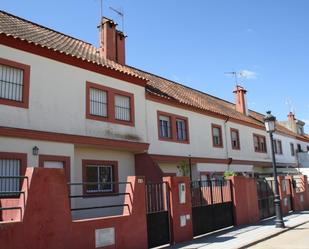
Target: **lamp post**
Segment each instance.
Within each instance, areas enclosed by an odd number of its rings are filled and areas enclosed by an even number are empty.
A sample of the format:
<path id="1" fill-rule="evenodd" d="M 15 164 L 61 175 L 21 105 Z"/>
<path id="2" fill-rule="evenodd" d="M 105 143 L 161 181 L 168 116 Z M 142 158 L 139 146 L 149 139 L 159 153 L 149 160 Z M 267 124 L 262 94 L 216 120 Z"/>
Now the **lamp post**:
<path id="1" fill-rule="evenodd" d="M 270 136 L 271 149 L 272 159 L 273 172 L 275 185 L 274 202 L 276 216 L 275 223 L 275 227 L 278 228 L 284 228 L 285 226 L 282 217 L 281 207 L 281 203 L 279 193 L 278 183 L 277 176 L 276 160 L 275 157 L 273 141 L 273 132 L 275 131 L 276 125 L 276 118 L 271 113 L 271 111 L 268 111 L 266 116 L 264 118 L 265 127 L 267 132 Z"/>

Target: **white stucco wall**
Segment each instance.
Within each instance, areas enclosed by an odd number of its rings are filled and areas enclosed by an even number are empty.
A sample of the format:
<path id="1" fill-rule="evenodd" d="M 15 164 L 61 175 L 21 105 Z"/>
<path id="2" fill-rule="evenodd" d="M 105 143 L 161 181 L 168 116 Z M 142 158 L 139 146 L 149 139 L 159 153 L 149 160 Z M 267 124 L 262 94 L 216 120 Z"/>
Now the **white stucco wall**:
<path id="1" fill-rule="evenodd" d="M 146 100 L 147 118 L 147 128 L 150 145 L 149 154 L 185 156 L 219 158 L 232 158 L 235 160 L 243 160 L 267 162 L 271 162 L 271 157 L 270 140 L 269 136 L 265 131 L 236 123 L 215 118 L 190 111 L 156 102 L 150 100 Z M 185 144 L 159 140 L 158 137 L 157 111 L 161 111 L 169 113 L 183 116 L 188 118 L 190 140 L 190 144 Z M 293 142 L 296 150 L 296 144 L 300 143 L 304 149 L 309 143 L 302 142 L 290 137 L 278 134 L 274 134 L 274 139 L 280 139 L 282 143 L 283 155 L 276 155 L 277 163 L 293 164 L 297 163 L 296 157 L 292 156 L 290 150 L 290 143 Z M 211 123 L 217 124 L 222 126 L 223 148 L 217 148 L 213 147 L 212 142 Z M 267 153 L 254 152 L 254 147 L 253 134 L 261 135 L 266 137 L 267 149 Z M 231 144 L 230 128 L 238 129 L 240 140 L 240 150 L 233 150 Z M 227 164 L 221 169 L 219 164 L 198 164 L 198 170 L 203 171 L 223 171 L 229 168 Z M 251 172 L 253 170 L 253 165 L 236 165 L 232 164 L 229 169 L 236 171 L 242 171 Z M 167 170 L 167 166 L 165 166 L 161 169 Z"/>
<path id="2" fill-rule="evenodd" d="M 73 167 L 72 166 L 74 163 L 74 145 L 65 143 L 52 142 L 37 140 L 23 139 L 6 137 L 0 136 L 0 152 L 23 153 L 27 153 L 27 166 L 34 167 L 38 167 L 39 156 L 34 156 L 32 153 L 32 148 L 36 145 L 39 149 L 39 154 L 43 154 L 59 156 L 66 156 L 71 158 L 71 172 Z"/>
<path id="3" fill-rule="evenodd" d="M 3 105 L 0 105 L 0 126 L 4 126 L 38 130 L 81 135 L 123 139 L 127 136 L 136 136 L 142 141 L 146 141 L 145 112 L 145 91 L 144 87 L 139 86 L 76 67 L 39 56 L 0 45 L 0 54 L 2 58 L 26 64 L 31 66 L 30 77 L 30 88 L 29 109 L 26 109 Z M 135 110 L 135 127 L 86 119 L 85 108 L 86 81 L 88 81 L 132 93 L 134 94 Z"/>

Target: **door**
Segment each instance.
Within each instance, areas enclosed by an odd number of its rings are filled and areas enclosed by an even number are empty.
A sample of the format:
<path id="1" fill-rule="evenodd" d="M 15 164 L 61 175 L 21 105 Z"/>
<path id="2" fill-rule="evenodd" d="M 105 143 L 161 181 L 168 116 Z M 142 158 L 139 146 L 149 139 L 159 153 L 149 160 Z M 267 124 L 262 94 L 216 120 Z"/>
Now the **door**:
<path id="1" fill-rule="evenodd" d="M 65 175 L 68 183 L 70 180 L 70 157 L 54 155 L 39 155 L 39 167 L 50 168 L 64 169 Z"/>
<path id="2" fill-rule="evenodd" d="M 168 244 L 170 243 L 170 206 L 169 197 L 170 193 L 169 186 L 167 182 L 160 182 L 156 183 L 146 183 L 146 200 L 147 222 L 148 246 L 150 248 L 156 247 Z"/>

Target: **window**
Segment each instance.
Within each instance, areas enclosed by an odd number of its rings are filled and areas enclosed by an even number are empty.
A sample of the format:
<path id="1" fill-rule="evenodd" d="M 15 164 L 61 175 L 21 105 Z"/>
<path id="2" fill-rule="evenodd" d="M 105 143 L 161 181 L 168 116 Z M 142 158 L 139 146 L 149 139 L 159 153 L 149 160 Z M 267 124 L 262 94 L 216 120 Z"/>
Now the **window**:
<path id="1" fill-rule="evenodd" d="M 239 131 L 236 129 L 231 128 L 231 143 L 232 149 L 237 150 L 241 149 L 240 148 L 240 142 L 239 135 Z"/>
<path id="2" fill-rule="evenodd" d="M 176 120 L 176 128 L 177 136 L 177 140 L 186 140 L 186 124 L 185 120 L 177 119 Z"/>
<path id="3" fill-rule="evenodd" d="M 302 152 L 302 149 L 300 144 L 297 144 L 297 152 Z"/>
<path id="4" fill-rule="evenodd" d="M 134 126 L 134 95 L 130 93 L 107 87 L 94 83 L 86 82 L 86 118 L 100 121 L 109 122 L 127 125 Z"/>
<path id="5" fill-rule="evenodd" d="M 281 154 L 279 155 L 283 154 L 282 147 L 282 142 L 279 140 L 275 139 L 273 140 L 274 150 L 275 154 Z"/>
<path id="6" fill-rule="evenodd" d="M 118 185 L 114 182 L 118 180 L 117 163 L 116 161 L 103 161 L 87 160 L 83 160 L 83 181 L 90 184 L 84 184 L 84 190 L 85 194 L 90 194 L 88 195 L 95 194 L 108 194 L 118 192 Z"/>
<path id="7" fill-rule="evenodd" d="M 30 66 L 0 58 L 0 104 L 10 105 L 24 108 L 28 108 L 29 102 L 29 88 L 30 70 Z"/>
<path id="8" fill-rule="evenodd" d="M 157 112 L 158 118 L 158 134 L 159 140 L 163 140 L 168 141 L 182 143 L 189 143 L 188 122 L 188 118 L 177 115 L 159 111 Z"/>
<path id="9" fill-rule="evenodd" d="M 27 156 L 26 154 L 14 153 L 8 153 L 0 152 L 0 176 L 4 177 L 8 176 L 9 177 L 18 177 L 24 174 L 25 169 L 26 165 Z M 4 178 L 0 179 L 0 192 L 9 192 L 5 193 L 0 194 L 0 198 L 2 196 L 12 197 L 18 195 L 16 192 L 20 191 L 21 185 L 21 179 L 17 178 Z M 8 193 L 11 192 L 13 192 L 13 193 Z"/>
<path id="10" fill-rule="evenodd" d="M 107 92 L 105 91 L 93 88 L 90 88 L 90 114 L 93 115 L 104 117 L 107 117 Z"/>
<path id="11" fill-rule="evenodd" d="M 290 143 L 290 146 L 291 156 L 295 156 L 295 151 L 294 144 L 292 143 Z"/>
<path id="12" fill-rule="evenodd" d="M 297 133 L 301 135 L 305 134 L 304 133 L 304 131 L 303 126 L 298 125 L 297 128 Z"/>
<path id="13" fill-rule="evenodd" d="M 223 147 L 222 134 L 222 130 L 220 125 L 218 125 L 212 124 L 212 130 L 213 142 L 213 146 L 216 147 Z"/>
<path id="14" fill-rule="evenodd" d="M 160 137 L 165 138 L 171 138 L 171 124 L 170 117 L 161 115 L 159 116 L 160 128 Z"/>
<path id="15" fill-rule="evenodd" d="M 126 96 L 116 95 L 115 96 L 115 118 L 118 120 L 130 121 L 131 117 L 130 116 L 131 111 L 130 108 L 130 98 Z"/>
<path id="16" fill-rule="evenodd" d="M 266 140 L 265 136 L 259 135 L 254 134 L 253 136 L 254 142 L 254 146 L 255 152 L 259 152 L 266 153 L 267 151 L 266 144 Z"/>
<path id="17" fill-rule="evenodd" d="M 307 151 L 309 151 L 309 146 L 307 146 Z"/>

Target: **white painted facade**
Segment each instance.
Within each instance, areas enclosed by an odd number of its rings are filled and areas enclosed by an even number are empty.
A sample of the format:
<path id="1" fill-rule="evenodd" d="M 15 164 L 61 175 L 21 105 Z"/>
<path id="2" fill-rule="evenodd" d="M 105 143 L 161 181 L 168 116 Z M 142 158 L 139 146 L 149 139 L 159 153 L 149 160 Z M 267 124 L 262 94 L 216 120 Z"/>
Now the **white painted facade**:
<path id="1" fill-rule="evenodd" d="M 271 162 L 270 143 L 266 131 L 208 116 L 195 112 L 145 99 L 145 88 L 140 86 L 56 61 L 1 45 L 0 52 L 2 58 L 26 64 L 31 66 L 29 108 L 27 109 L 4 105 L 0 105 L 0 126 L 25 129 L 120 140 L 150 143 L 148 154 L 159 155 L 204 158 L 241 160 L 259 162 Z M 71 169 L 71 182 L 82 182 L 82 168 L 81 163 L 82 159 L 95 160 L 107 160 L 118 161 L 119 181 L 125 181 L 127 176 L 135 174 L 135 166 L 134 153 L 122 150 L 107 150 L 103 148 L 84 146 L 86 145 L 16 138 L 0 137 L 0 152 L 12 152 L 27 153 L 28 166 L 38 167 L 38 156 L 32 155 L 32 148 L 37 145 L 40 154 L 70 157 Z M 86 81 L 128 92 L 134 94 L 135 125 L 131 126 L 86 119 Z M 190 143 L 179 143 L 158 140 L 157 110 L 183 116 L 188 118 Z M 201 172 L 223 172 L 227 170 L 238 172 L 254 172 L 267 173 L 272 169 L 265 169 L 256 164 L 230 164 L 197 162 L 192 169 L 193 178 L 199 178 Z M 275 134 L 274 137 L 282 141 L 283 155 L 276 155 L 277 163 L 290 164 L 297 164 L 297 156 L 291 156 L 290 143 L 294 143 L 295 150 L 300 143 L 304 150 L 309 144 L 283 135 Z M 222 128 L 223 148 L 213 147 L 211 124 L 219 124 Z M 259 153 L 254 151 L 253 134 L 258 134 L 266 137 L 267 145 L 267 153 Z M 238 129 L 240 138 L 240 150 L 232 150 L 231 143 L 230 128 Z M 179 174 L 176 163 L 158 163 L 164 173 Z M 101 202 L 101 197 L 81 200 L 74 200 L 71 206 L 82 206 L 86 203 L 97 205 Z M 108 203 L 116 203 L 121 197 L 109 197 Z M 81 212 L 77 213 L 77 217 L 84 217 Z M 118 209 L 115 213 L 121 213 L 122 209 Z M 106 212 L 101 210 L 101 214 Z"/>
<path id="2" fill-rule="evenodd" d="M 62 133 L 105 138 L 120 139 L 124 140 L 128 138 L 136 137 L 136 141 L 141 142 L 146 142 L 145 105 L 145 91 L 144 87 L 133 84 L 66 64 L 39 56 L 0 45 L 0 51 L 1 57 L 10 60 L 29 65 L 31 66 L 30 75 L 30 86 L 29 109 L 20 108 L 4 105 L 0 105 L 0 125 L 3 126 Z M 135 126 L 131 126 L 98 121 L 85 118 L 86 114 L 86 81 L 128 92 L 134 94 L 135 110 Z"/>
<path id="3" fill-rule="evenodd" d="M 151 100 L 147 100 L 147 112 L 148 134 L 150 146 L 149 149 L 149 154 L 171 156 L 194 157 L 224 159 L 233 158 L 233 160 L 239 160 L 261 162 L 271 162 L 271 158 L 270 139 L 268 134 L 263 130 L 254 128 L 240 124 L 212 117 L 195 112 L 157 102 Z M 188 118 L 190 144 L 159 140 L 158 135 L 157 111 L 180 115 Z M 256 172 L 263 173 L 272 172 L 271 168 L 258 167 L 258 163 L 254 165 L 250 164 L 235 164 L 205 163 L 201 162 L 192 166 L 197 172 L 223 172 L 229 170 L 236 172 Z M 290 143 L 294 143 L 294 148 L 297 149 L 297 143 L 301 144 L 302 148 L 306 148 L 309 143 L 303 142 L 290 137 L 279 134 L 274 134 L 274 138 L 281 140 L 283 153 L 282 155 L 276 153 L 276 159 L 278 163 L 294 165 L 297 164 L 297 156 L 291 156 Z M 223 148 L 219 148 L 213 147 L 211 124 L 219 124 L 222 128 Z M 253 134 L 261 135 L 266 137 L 267 149 L 267 153 L 255 152 L 254 147 Z M 231 140 L 230 127 L 239 130 L 240 150 L 232 149 Z M 177 168 L 172 169 L 172 164 L 170 166 L 159 164 L 164 173 L 177 173 Z M 295 172 L 297 169 L 279 169 L 279 172 Z"/>

